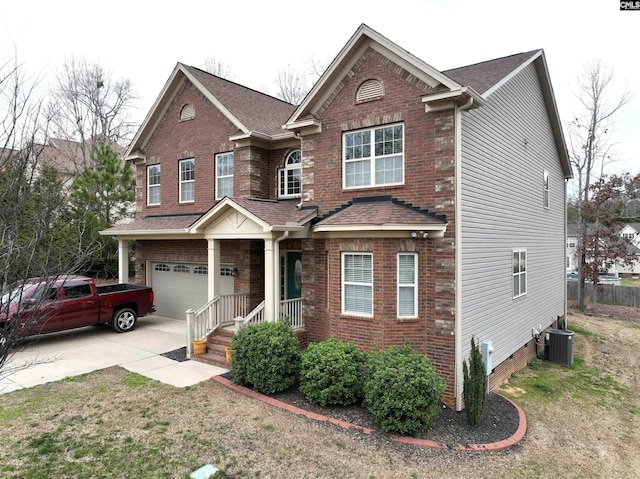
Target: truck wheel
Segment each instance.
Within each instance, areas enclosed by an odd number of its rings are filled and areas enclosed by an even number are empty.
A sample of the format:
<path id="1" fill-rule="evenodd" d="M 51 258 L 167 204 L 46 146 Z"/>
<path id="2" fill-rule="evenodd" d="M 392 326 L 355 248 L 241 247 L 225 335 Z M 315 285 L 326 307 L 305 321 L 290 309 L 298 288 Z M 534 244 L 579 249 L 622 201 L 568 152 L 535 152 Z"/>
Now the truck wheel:
<path id="1" fill-rule="evenodd" d="M 115 312 L 112 322 L 112 326 L 115 331 L 119 333 L 127 332 L 134 329 L 137 320 L 137 316 L 134 310 L 128 308 L 124 308 Z"/>

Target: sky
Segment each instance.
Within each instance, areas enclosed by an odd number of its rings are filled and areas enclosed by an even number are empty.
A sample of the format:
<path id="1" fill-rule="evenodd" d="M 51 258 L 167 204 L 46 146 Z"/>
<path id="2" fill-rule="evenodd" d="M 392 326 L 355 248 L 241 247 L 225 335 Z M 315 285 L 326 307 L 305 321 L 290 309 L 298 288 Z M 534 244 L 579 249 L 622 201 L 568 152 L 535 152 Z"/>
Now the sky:
<path id="1" fill-rule="evenodd" d="M 309 69 L 312 61 L 328 64 L 363 22 L 436 69 L 444 70 L 535 49 L 544 49 L 561 119 L 565 127 L 580 114 L 578 78 L 588 63 L 599 60 L 615 74 L 610 98 L 615 101 L 626 87 L 633 98 L 616 117 L 610 132 L 614 145 L 611 156 L 616 161 L 608 166 L 608 172 L 640 173 L 640 63 L 638 59 L 637 35 L 640 28 L 640 11 L 620 11 L 620 0 L 537 1 L 475 0 L 399 0 L 393 1 L 325 0 L 321 2 L 248 0 L 234 2 L 183 0 L 163 3 L 144 0 L 94 2 L 71 0 L 10 0 L 0 10 L 0 65 L 16 55 L 30 74 L 43 76 L 43 85 L 51 84 L 64 59 L 73 56 L 98 62 L 116 78 L 129 78 L 139 96 L 139 109 L 132 115 L 139 123 L 143 120 L 178 62 L 203 68 L 206 58 L 213 57 L 229 65 L 233 81 L 275 95 L 274 81 L 279 70 L 290 66 L 304 70 Z"/>

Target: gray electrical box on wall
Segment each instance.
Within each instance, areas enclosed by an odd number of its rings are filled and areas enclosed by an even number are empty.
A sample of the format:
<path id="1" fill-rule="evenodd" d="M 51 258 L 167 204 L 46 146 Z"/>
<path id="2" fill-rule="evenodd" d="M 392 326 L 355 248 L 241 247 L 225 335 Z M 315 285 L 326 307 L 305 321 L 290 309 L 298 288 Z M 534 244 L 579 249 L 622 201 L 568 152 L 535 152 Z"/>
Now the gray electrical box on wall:
<path id="1" fill-rule="evenodd" d="M 572 366 L 574 359 L 574 334 L 572 331 L 566 330 L 553 329 L 546 332 L 545 340 L 548 351 L 547 359 L 551 362 L 568 366 Z"/>

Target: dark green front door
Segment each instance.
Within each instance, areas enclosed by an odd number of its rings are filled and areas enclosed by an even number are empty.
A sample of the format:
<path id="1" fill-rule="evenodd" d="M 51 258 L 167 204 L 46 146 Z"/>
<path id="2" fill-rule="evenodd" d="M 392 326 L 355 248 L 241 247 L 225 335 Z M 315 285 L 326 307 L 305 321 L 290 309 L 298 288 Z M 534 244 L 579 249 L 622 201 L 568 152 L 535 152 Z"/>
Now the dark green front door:
<path id="1" fill-rule="evenodd" d="M 297 298 L 301 297 L 302 275 L 302 265 L 301 260 L 302 252 L 292 252 L 290 251 L 286 253 L 286 264 L 287 274 L 286 287 L 287 299 Z"/>

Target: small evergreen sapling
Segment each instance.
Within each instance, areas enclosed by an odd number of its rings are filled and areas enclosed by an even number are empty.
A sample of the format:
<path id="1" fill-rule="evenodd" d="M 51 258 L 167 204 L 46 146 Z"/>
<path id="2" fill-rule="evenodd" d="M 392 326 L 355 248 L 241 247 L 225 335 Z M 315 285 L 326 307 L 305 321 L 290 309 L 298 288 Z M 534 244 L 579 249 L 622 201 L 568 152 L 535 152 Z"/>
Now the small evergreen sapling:
<path id="1" fill-rule="evenodd" d="M 468 366 L 466 361 L 463 361 L 463 375 L 464 379 L 463 388 L 463 395 L 465 406 L 466 415 L 470 424 L 475 427 L 480 425 L 483 419 L 485 413 L 488 383 L 485 366 L 479 349 L 472 336 L 471 343 L 471 353 Z"/>

